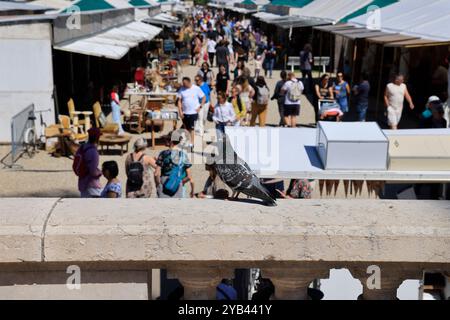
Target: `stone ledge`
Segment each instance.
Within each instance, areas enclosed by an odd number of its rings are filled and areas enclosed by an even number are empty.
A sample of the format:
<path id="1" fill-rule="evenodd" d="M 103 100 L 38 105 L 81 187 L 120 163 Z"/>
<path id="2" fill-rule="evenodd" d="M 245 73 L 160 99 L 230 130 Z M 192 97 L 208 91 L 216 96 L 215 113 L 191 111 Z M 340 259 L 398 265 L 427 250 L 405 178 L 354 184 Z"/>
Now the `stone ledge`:
<path id="1" fill-rule="evenodd" d="M 38 262 L 42 261 L 42 239 L 45 223 L 52 209 L 59 199 L 4 198 L 0 200 L 0 263 L 17 262 Z"/>
<path id="2" fill-rule="evenodd" d="M 41 256 L 41 239 L 44 244 L 44 262 L 98 262 L 102 261 L 129 262 L 133 261 L 160 262 L 238 262 L 353 262 L 359 262 L 450 263 L 450 202 L 440 201 L 429 201 L 331 200 L 279 201 L 278 207 L 271 208 L 249 203 L 206 200 L 176 200 L 154 199 L 146 200 L 64 199 L 57 203 L 48 221 L 44 239 L 39 238 L 45 219 L 56 199 L 0 199 L 0 215 L 3 222 L 6 216 L 8 223 L 0 226 L 0 243 L 4 248 L 0 253 L 0 263 L 27 261 L 38 261 Z M 33 233 L 28 228 L 30 220 L 34 222 Z"/>

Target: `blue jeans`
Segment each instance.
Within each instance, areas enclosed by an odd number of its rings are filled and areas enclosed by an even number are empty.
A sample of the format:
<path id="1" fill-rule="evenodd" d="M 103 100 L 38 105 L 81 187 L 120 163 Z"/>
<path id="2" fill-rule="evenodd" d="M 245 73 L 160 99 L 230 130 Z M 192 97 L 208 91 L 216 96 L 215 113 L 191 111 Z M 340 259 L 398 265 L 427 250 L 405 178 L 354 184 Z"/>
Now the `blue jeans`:
<path id="1" fill-rule="evenodd" d="M 265 66 L 265 76 L 267 76 L 267 71 L 269 71 L 269 77 L 272 77 L 272 75 L 275 63 L 275 59 L 269 59 L 271 60 L 267 60 Z"/>
<path id="2" fill-rule="evenodd" d="M 216 130 L 221 131 L 219 132 L 225 133 L 225 126 L 228 125 L 224 122 L 219 122 L 217 123 L 216 124 Z"/>
<path id="3" fill-rule="evenodd" d="M 358 119 L 361 123 L 362 122 L 366 121 L 366 117 L 368 106 L 368 104 L 364 103 L 358 103 L 357 105 Z"/>

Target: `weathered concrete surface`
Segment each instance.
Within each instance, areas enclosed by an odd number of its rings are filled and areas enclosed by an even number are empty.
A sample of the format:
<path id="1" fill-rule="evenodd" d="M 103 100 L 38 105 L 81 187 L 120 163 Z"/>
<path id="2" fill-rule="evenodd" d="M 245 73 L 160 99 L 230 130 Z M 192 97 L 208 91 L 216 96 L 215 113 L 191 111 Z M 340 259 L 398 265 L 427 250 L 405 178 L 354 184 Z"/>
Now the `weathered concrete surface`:
<path id="1" fill-rule="evenodd" d="M 39 299 L 66 299 L 75 300 L 79 299 L 100 300 L 148 300 L 148 273 L 144 271 L 108 272 L 94 272 L 81 270 L 80 277 L 81 282 L 79 287 L 73 286 L 74 282 L 70 279 L 71 273 L 69 274 L 64 271 L 38 272 L 0 272 L 0 300 L 11 300 L 24 299 L 28 300 Z M 69 278 L 69 286 L 66 285 Z"/>
<path id="2" fill-rule="evenodd" d="M 424 270 L 429 269 L 450 272 L 450 202 L 341 200 L 279 201 L 278 207 L 272 208 L 262 206 L 258 203 L 205 200 L 121 199 L 0 199 L 0 299 L 147 299 L 152 297 L 152 268 L 168 268 L 169 276 L 177 278 L 185 285 L 185 299 L 214 298 L 215 286 L 222 277 L 232 277 L 233 268 L 258 267 L 276 283 L 277 299 L 298 299 L 306 297 L 306 288 L 313 279 L 326 278 L 330 268 L 349 268 L 354 276 L 363 283 L 365 299 L 393 299 L 401 282 L 406 279 L 420 279 Z M 374 291 L 364 287 L 369 276 L 368 267 L 375 264 L 381 268 L 383 290 Z M 81 271 L 81 290 L 68 290 L 66 282 L 70 275 L 65 272 L 69 265 L 77 265 Z"/>
<path id="3" fill-rule="evenodd" d="M 55 208 L 49 220 L 45 235 L 45 261 L 55 262 L 66 261 L 271 261 L 336 261 L 359 262 L 363 261 L 450 263 L 450 202 L 405 201 L 279 201 L 278 207 L 270 208 L 252 203 L 191 200 L 96 200 L 63 199 Z"/>
<path id="4" fill-rule="evenodd" d="M 253 203 L 206 200 L 175 200 L 153 199 L 149 200 L 65 199 L 0 199 L 0 263 L 28 261 L 63 262 L 81 262 L 186 261 L 254 261 L 319 262 L 323 261 L 364 262 L 368 261 L 389 262 L 403 262 L 450 263 L 450 202 L 406 201 L 334 201 L 330 200 L 308 201 L 280 201 L 277 208 L 269 208 Z"/>
<path id="5" fill-rule="evenodd" d="M 42 242 L 43 230 L 46 220 L 58 199 L 12 199 L 0 199 L 0 263 L 15 262 L 39 262 L 42 258 Z"/>

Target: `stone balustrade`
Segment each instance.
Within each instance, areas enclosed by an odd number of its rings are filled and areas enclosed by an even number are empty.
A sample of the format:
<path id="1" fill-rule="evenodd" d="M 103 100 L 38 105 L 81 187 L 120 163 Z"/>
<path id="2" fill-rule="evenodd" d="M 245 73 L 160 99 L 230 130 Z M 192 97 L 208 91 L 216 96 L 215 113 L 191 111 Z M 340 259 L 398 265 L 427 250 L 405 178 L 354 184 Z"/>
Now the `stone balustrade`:
<path id="1" fill-rule="evenodd" d="M 450 273 L 450 202 L 442 201 L 321 200 L 282 200 L 277 207 L 266 207 L 250 202 L 241 202 L 206 200 L 124 199 L 5 199 L 0 199 L 0 299 L 34 298 L 67 299 L 85 298 L 118 299 L 152 299 L 152 269 L 167 269 L 168 277 L 178 279 L 184 285 L 184 299 L 214 299 L 216 286 L 222 278 L 232 278 L 235 268 L 260 268 L 264 277 L 271 279 L 275 287 L 274 299 L 307 299 L 307 288 L 314 279 L 327 279 L 331 268 L 346 268 L 363 284 L 363 299 L 395 299 L 398 286 L 406 279 L 421 279 L 425 270 Z M 77 282 L 73 268 L 81 270 L 81 288 L 66 286 Z"/>

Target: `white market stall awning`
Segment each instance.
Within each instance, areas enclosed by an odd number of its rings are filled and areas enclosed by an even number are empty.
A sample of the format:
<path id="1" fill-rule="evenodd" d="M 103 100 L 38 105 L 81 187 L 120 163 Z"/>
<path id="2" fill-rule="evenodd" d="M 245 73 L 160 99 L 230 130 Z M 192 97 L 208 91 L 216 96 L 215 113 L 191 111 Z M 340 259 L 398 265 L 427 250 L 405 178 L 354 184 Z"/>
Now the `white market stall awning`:
<path id="1" fill-rule="evenodd" d="M 178 18 L 168 14 L 164 13 L 159 13 L 159 14 L 147 18 L 142 21 L 151 24 L 161 25 L 169 27 L 179 27 L 183 25 L 183 22 L 178 19 Z"/>
<path id="2" fill-rule="evenodd" d="M 283 17 L 275 19 L 268 20 L 267 23 L 273 24 L 281 28 L 287 29 L 292 28 L 309 27 L 313 26 L 328 25 L 331 23 L 329 20 L 319 18 L 311 17 L 288 16 L 283 16 Z"/>
<path id="3" fill-rule="evenodd" d="M 371 3 L 374 0 L 338 0 L 340 1 L 332 0 L 315 0 L 310 3 L 302 8 L 298 9 L 297 15 L 301 17 L 308 17 L 323 19 L 335 23 L 341 20 L 347 16 Z"/>
<path id="4" fill-rule="evenodd" d="M 268 12 L 258 12 L 254 14 L 253 13 L 253 17 L 257 18 L 264 22 L 267 22 L 271 20 L 282 18 L 282 16 L 281 15 L 275 14 Z"/>
<path id="5" fill-rule="evenodd" d="M 67 8 L 67 7 L 71 6 L 71 2 L 67 0 L 38 0 L 30 2 L 30 4 L 51 8 L 54 11 L 56 11 Z"/>
<path id="6" fill-rule="evenodd" d="M 238 13 L 245 14 L 249 14 L 257 12 L 257 10 L 255 9 L 250 9 L 239 7 L 229 6 L 231 7 L 226 7 L 230 10 Z"/>
<path id="7" fill-rule="evenodd" d="M 130 48 L 135 47 L 141 42 L 151 40 L 161 32 L 161 29 L 138 21 L 134 21 L 122 26 L 116 27 L 88 37 L 79 38 L 54 45 L 54 49 L 65 51 L 94 56 L 118 60 L 127 54 Z"/>
<path id="8" fill-rule="evenodd" d="M 277 19 L 270 20 L 271 23 L 283 28 L 293 28 L 324 25 L 335 24 L 352 13 L 370 4 L 374 0 L 342 0 L 338 1 L 332 0 L 315 0 L 303 7 L 296 9 L 295 14 Z"/>
<path id="9" fill-rule="evenodd" d="M 441 42 L 450 41 L 450 1 L 444 0 L 427 0 L 425 5 L 423 0 L 409 0 L 396 3 L 381 9 L 380 14 L 381 31 L 393 33 L 398 33 L 403 35 Z M 357 26 L 366 27 L 369 17 L 369 13 L 350 20 L 348 23 Z"/>

